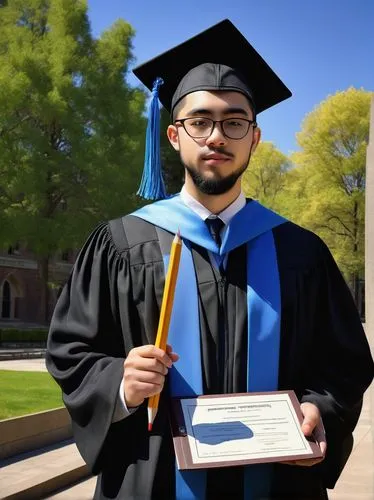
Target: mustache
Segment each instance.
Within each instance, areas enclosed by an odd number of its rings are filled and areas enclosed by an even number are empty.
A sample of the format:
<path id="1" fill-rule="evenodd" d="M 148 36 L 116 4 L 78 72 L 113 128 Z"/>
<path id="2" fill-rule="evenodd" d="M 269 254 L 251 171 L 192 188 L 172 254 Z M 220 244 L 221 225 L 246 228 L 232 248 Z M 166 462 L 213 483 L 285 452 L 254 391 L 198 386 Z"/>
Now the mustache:
<path id="1" fill-rule="evenodd" d="M 221 147 L 212 147 L 208 150 L 200 154 L 201 159 L 202 158 L 212 153 L 215 153 L 227 156 L 227 157 L 234 158 L 234 155 L 230 152 Z"/>

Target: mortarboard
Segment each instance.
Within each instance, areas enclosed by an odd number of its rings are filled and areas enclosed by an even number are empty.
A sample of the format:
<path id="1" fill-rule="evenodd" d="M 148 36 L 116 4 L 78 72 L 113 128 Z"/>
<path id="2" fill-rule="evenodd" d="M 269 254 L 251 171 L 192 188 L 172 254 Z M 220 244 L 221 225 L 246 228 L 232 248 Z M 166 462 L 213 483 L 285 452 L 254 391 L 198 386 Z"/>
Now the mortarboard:
<path id="1" fill-rule="evenodd" d="M 134 69 L 134 73 L 145 86 L 152 90 L 153 98 L 150 107 L 150 114 L 147 131 L 146 156 L 142 182 L 138 194 L 146 198 L 158 198 L 166 196 L 161 174 L 159 143 L 159 101 L 170 113 L 183 97 L 193 92 L 201 90 L 228 90 L 242 92 L 252 103 L 255 113 L 259 113 L 290 97 L 291 92 L 234 25 L 227 19 Z"/>

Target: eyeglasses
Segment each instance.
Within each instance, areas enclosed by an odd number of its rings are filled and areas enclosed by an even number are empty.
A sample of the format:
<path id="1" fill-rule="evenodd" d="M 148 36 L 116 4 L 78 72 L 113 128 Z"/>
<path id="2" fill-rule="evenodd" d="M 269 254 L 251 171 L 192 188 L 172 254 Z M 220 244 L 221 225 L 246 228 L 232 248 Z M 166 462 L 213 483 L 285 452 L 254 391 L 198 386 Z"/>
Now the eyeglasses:
<path id="1" fill-rule="evenodd" d="M 194 117 L 192 118 L 179 119 L 174 122 L 176 123 L 180 123 L 190 137 L 198 139 L 208 138 L 213 132 L 216 123 L 220 124 L 223 135 L 229 139 L 240 140 L 246 136 L 251 126 L 257 127 L 257 123 L 253 120 L 249 120 L 241 118 L 229 118 L 222 120 L 213 120 L 209 118 L 201 117 Z"/>

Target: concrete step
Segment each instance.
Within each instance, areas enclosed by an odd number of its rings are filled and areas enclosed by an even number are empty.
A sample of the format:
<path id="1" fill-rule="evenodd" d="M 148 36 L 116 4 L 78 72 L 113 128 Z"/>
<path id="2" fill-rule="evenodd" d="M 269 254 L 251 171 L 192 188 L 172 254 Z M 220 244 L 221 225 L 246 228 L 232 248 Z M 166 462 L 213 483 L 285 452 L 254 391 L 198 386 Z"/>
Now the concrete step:
<path id="1" fill-rule="evenodd" d="M 89 476 L 89 470 L 80 455 L 74 443 L 69 440 L 32 452 L 26 453 L 0 461 L 0 498 L 3 500 L 39 500 L 56 491 L 66 487 L 80 480 Z"/>
<path id="2" fill-rule="evenodd" d="M 30 359 L 45 358 L 46 349 L 44 348 L 0 348 L 0 360 L 2 361 L 13 360 Z"/>
<path id="3" fill-rule="evenodd" d="M 57 492 L 49 496 L 45 497 L 45 500 L 91 500 L 93 499 L 96 483 L 96 477 L 91 477 L 91 478 L 81 481 L 71 486 Z"/>
<path id="4" fill-rule="evenodd" d="M 18 456 L 24 453 L 32 452 L 60 442 L 68 440 L 72 438 L 71 420 L 66 408 L 63 407 L 36 413 L 3 420 L 0 421 L 0 460 L 8 459 L 13 456 Z"/>

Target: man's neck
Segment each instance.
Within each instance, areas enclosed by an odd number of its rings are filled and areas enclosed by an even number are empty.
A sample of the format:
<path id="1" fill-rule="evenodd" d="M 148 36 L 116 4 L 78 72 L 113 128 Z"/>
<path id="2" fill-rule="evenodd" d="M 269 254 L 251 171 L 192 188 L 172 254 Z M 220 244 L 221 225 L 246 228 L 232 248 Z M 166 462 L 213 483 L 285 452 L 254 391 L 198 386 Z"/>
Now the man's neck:
<path id="1" fill-rule="evenodd" d="M 197 189 L 195 185 L 191 182 L 186 179 L 184 187 L 189 194 L 205 207 L 213 214 L 219 214 L 229 206 L 237 199 L 241 192 L 241 185 L 238 181 L 233 188 L 229 191 L 225 193 L 218 195 L 210 195 L 203 193 Z"/>

